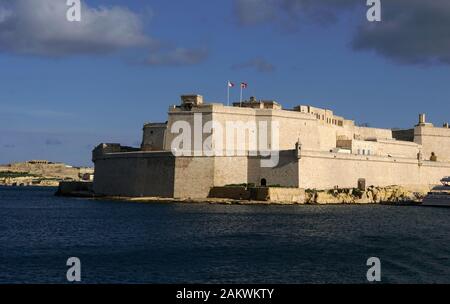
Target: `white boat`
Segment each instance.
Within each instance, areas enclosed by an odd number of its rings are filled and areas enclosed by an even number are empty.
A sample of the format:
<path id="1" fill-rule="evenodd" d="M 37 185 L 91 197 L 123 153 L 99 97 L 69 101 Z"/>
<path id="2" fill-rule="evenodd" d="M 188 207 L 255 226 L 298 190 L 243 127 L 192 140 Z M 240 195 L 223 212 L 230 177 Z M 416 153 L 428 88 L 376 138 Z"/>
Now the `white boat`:
<path id="1" fill-rule="evenodd" d="M 425 206 L 435 206 L 450 207 L 450 177 L 446 177 L 442 179 L 441 180 L 442 186 L 437 186 L 432 189 L 426 196 L 423 200 L 422 205 Z"/>

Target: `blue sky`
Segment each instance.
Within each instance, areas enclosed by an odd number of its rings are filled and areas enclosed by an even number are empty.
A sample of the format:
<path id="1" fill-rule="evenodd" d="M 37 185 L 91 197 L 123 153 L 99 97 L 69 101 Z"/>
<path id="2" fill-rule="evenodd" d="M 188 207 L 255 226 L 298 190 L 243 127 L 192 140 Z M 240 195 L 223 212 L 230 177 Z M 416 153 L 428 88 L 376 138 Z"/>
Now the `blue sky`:
<path id="1" fill-rule="evenodd" d="M 143 122 L 165 121 L 168 107 L 179 102 L 179 94 L 199 92 L 207 101 L 226 102 L 226 80 L 247 82 L 249 86 L 244 95 L 277 100 L 287 109 L 302 103 L 333 109 L 338 115 L 377 127 L 412 127 L 417 121 L 418 112 L 426 112 L 429 120 L 438 125 L 449 120 L 450 5 L 445 1 L 437 0 L 432 6 L 417 0 L 407 1 L 396 0 L 382 1 L 383 21 L 372 25 L 366 19 L 365 1 L 353 0 L 312 0 L 154 1 L 82 0 L 82 25 L 69 23 L 64 18 L 65 0 L 0 0 L 0 164 L 37 158 L 66 162 L 75 165 L 90 165 L 91 149 L 100 142 L 119 142 L 126 145 L 140 144 Z M 239 91 L 232 90 L 232 98 L 238 99 Z"/>

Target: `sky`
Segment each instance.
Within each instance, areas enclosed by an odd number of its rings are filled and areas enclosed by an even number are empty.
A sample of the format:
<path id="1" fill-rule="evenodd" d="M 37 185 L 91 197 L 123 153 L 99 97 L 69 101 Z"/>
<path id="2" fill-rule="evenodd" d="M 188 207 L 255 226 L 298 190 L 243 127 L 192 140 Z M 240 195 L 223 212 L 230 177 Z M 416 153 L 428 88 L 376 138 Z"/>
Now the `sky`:
<path id="1" fill-rule="evenodd" d="M 180 94 L 197 93 L 203 95 L 206 101 L 226 103 L 226 80 L 249 83 L 243 96 L 277 100 L 285 109 L 304 104 L 332 109 L 336 114 L 374 127 L 393 128 L 409 128 L 418 122 L 418 113 L 427 113 L 427 120 L 439 126 L 450 120 L 450 0 L 381 0 L 382 22 L 368 22 L 366 15 L 368 8 L 365 0 L 231 0 L 227 1 L 193 0 L 189 1 L 175 0 L 81 0 L 81 22 L 67 22 L 67 0 L 0 0 L 0 164 L 41 158 L 80 166 L 91 166 L 91 150 L 100 142 L 118 142 L 124 145 L 139 146 L 144 122 L 166 122 L 169 105 L 180 103 Z M 239 89 L 231 89 L 231 100 L 239 100 Z"/>

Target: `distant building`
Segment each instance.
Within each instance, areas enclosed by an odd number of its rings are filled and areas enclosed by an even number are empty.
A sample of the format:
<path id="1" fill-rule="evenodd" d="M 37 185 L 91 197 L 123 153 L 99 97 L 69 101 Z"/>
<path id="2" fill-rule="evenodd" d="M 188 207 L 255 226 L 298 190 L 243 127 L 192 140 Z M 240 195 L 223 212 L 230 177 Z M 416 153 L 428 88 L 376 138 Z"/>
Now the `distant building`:
<path id="1" fill-rule="evenodd" d="M 35 165 L 38 164 L 42 164 L 46 165 L 51 163 L 50 162 L 46 160 L 31 160 L 26 163 Z"/>

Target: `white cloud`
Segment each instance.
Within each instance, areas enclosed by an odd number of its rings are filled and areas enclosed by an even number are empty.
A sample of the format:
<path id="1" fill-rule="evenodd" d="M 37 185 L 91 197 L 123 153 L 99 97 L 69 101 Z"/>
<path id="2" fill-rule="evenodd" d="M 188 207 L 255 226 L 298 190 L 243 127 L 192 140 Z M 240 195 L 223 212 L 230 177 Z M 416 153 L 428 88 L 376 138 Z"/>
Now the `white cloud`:
<path id="1" fill-rule="evenodd" d="M 0 0 L 0 51 L 24 54 L 51 56 L 60 56 L 80 54 L 91 54 L 106 53 L 127 48 L 147 46 L 154 41 L 144 33 L 142 21 L 139 15 L 125 8 L 116 6 L 108 8 L 104 7 L 96 8 L 89 7 L 84 1 L 82 7 L 82 22 L 68 22 L 66 18 L 67 6 L 65 0 L 16 0 L 12 1 Z"/>
<path id="2" fill-rule="evenodd" d="M 144 31 L 142 16 L 126 8 L 117 6 L 109 7 L 91 7 L 83 0 L 82 5 L 81 22 L 69 22 L 66 18 L 68 7 L 65 0 L 0 0 L 0 52 L 28 55 L 55 57 L 78 55 L 104 54 L 125 49 L 141 49 L 143 54 L 148 53 L 146 60 L 137 60 L 151 66 L 174 66 L 193 65 L 204 61 L 209 54 L 205 48 L 193 49 L 173 46 L 163 48 L 162 45 L 172 45 L 172 43 L 162 42 L 147 35 Z M 144 15 L 150 16 L 148 9 Z"/>

